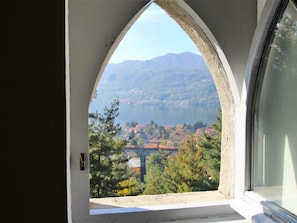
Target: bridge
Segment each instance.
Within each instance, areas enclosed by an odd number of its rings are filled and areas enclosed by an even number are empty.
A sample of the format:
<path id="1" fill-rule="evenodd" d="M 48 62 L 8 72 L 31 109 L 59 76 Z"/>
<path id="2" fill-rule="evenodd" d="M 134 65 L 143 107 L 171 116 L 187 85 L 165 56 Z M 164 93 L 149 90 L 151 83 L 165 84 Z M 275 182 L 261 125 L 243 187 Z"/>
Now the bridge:
<path id="1" fill-rule="evenodd" d="M 155 153 L 159 151 L 167 151 L 169 155 L 170 154 L 174 154 L 177 153 L 178 149 L 177 147 L 165 147 L 161 146 L 158 144 L 148 144 L 150 145 L 138 146 L 127 146 L 124 148 L 124 152 L 127 153 L 133 152 L 137 154 L 139 156 L 140 160 L 140 178 L 143 183 L 144 181 L 144 176 L 146 173 L 146 159 L 150 154 Z"/>

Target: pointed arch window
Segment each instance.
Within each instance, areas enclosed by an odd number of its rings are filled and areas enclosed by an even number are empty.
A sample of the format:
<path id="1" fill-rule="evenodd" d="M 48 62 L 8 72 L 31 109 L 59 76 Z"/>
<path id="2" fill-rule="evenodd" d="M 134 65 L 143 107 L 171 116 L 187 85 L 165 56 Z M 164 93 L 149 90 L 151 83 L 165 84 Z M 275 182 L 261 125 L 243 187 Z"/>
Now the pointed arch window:
<path id="1" fill-rule="evenodd" d="M 123 125 L 128 122 L 136 122 L 144 127 L 140 130 L 146 131 L 145 127 L 153 127 L 154 134 L 147 135 L 143 132 L 146 138 L 138 138 L 145 142 L 138 146 L 140 151 L 136 150 L 142 160 L 140 168 L 141 179 L 144 179 L 145 165 L 145 157 L 149 157 L 148 148 L 154 149 L 153 143 L 157 149 L 162 147 L 164 152 L 168 151 L 176 153 L 182 139 L 181 134 L 192 134 L 196 137 L 204 132 L 209 132 L 209 136 L 218 132 L 212 126 L 220 114 L 220 104 L 215 85 L 208 68 L 194 43 L 184 31 L 156 4 L 152 3 L 131 27 L 119 44 L 118 48 L 114 52 L 98 83 L 96 91 L 96 97 L 90 103 L 89 112 L 95 112 L 98 108 L 101 114 L 104 108 L 116 97 L 120 98 L 119 118 L 114 121 L 120 123 L 127 132 L 128 127 Z M 155 193 L 170 193 L 185 192 L 192 188 L 192 190 L 217 190 L 219 180 L 220 148 L 216 148 L 216 155 L 206 155 L 213 158 L 213 167 L 210 167 L 209 175 L 200 186 L 188 185 L 182 189 L 177 186 L 171 189 L 167 188 L 151 190 Z M 177 135 L 175 139 L 160 140 L 155 136 L 153 140 L 148 139 L 157 134 L 157 130 L 165 126 L 171 125 L 171 131 L 166 132 L 172 136 Z M 100 204 L 114 199 L 103 199 L 91 197 L 91 207 L 109 206 Z M 155 205 L 168 204 L 168 201 L 160 199 L 158 203 L 140 203 L 141 199 L 135 197 L 133 206 L 137 205 Z M 176 195 L 175 205 L 184 202 L 191 202 L 189 196 Z M 151 51 L 156 51 L 157 57 L 143 61 L 142 57 L 146 59 Z M 192 194 L 192 201 L 194 196 L 201 201 L 201 196 Z M 203 90 L 203 96 L 197 99 L 197 95 Z M 179 125 L 181 131 L 177 134 L 175 130 Z M 117 199 L 119 207 L 127 204 L 119 203 L 121 199 Z M 129 143 L 125 151 L 131 150 Z M 139 73 L 143 73 L 143 77 L 139 78 Z M 154 121 L 153 125 L 145 126 Z M 219 195 L 216 199 L 223 199 Z M 178 95 L 185 95 L 188 97 L 182 97 Z M 116 193 L 111 197 L 117 197 Z M 198 127 L 200 132 L 196 133 Z M 94 188 L 92 182 L 90 187 Z M 129 82 L 135 83 L 132 86 Z M 137 60 L 132 56 L 137 56 Z M 189 50 L 193 52 L 184 52 Z M 173 200 L 169 203 L 173 204 Z"/>

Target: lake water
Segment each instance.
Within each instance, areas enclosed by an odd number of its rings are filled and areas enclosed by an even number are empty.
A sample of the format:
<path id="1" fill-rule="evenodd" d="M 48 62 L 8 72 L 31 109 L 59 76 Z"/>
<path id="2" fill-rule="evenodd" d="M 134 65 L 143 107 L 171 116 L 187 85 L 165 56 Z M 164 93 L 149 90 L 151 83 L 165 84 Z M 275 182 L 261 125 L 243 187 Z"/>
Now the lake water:
<path id="1" fill-rule="evenodd" d="M 193 105 L 184 107 L 179 107 L 167 105 L 156 105 L 120 104 L 119 110 L 120 116 L 116 119 L 116 123 L 123 125 L 128 122 L 136 121 L 140 124 L 148 124 L 152 121 L 158 124 L 163 126 L 167 125 L 174 126 L 178 124 L 182 124 L 186 123 L 189 124 L 193 124 L 198 121 L 206 122 L 209 126 L 215 121 L 215 117 L 218 113 L 219 108 L 215 107 L 206 108 Z M 99 113 L 103 113 L 103 108 L 111 104 L 105 105 L 95 102 L 90 105 L 89 112 L 93 112 L 98 111 Z"/>

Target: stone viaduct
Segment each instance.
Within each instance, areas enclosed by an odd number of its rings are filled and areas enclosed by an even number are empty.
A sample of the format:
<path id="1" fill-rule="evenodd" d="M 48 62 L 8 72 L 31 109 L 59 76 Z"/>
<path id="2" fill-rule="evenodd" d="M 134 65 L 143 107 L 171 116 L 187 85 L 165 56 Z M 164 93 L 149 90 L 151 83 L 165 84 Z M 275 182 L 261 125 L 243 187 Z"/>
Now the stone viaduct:
<path id="1" fill-rule="evenodd" d="M 137 154 L 139 156 L 140 160 L 140 171 L 141 179 L 142 183 L 144 180 L 144 176 L 146 172 L 146 162 L 147 156 L 148 156 L 153 153 L 155 153 L 161 150 L 164 151 L 169 152 L 167 153 L 172 154 L 177 153 L 178 149 L 178 148 L 175 147 L 171 148 L 167 147 L 161 148 L 157 145 L 157 147 L 135 146 L 128 146 L 124 148 L 125 153 L 133 152 Z"/>

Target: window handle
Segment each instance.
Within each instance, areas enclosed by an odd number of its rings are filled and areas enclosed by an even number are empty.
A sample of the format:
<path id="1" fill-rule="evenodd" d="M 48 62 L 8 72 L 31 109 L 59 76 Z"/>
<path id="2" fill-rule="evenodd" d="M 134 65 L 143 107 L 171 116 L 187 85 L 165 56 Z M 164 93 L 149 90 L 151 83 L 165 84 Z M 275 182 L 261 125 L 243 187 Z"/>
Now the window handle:
<path id="1" fill-rule="evenodd" d="M 79 161 L 80 165 L 80 170 L 85 170 L 86 164 L 85 158 L 85 154 L 84 153 L 80 153 Z"/>

